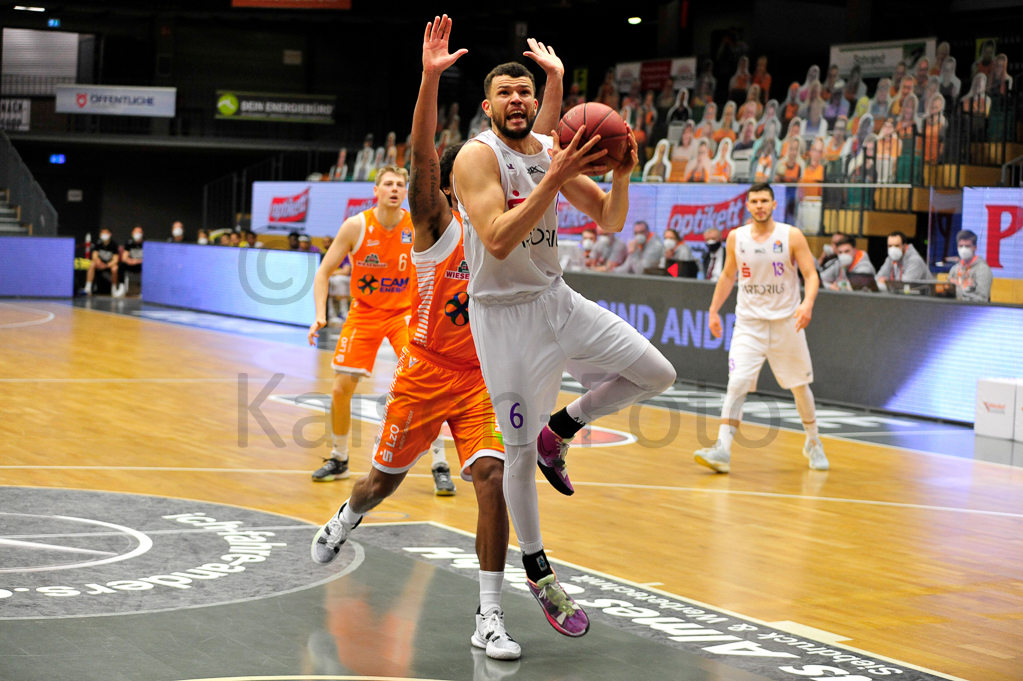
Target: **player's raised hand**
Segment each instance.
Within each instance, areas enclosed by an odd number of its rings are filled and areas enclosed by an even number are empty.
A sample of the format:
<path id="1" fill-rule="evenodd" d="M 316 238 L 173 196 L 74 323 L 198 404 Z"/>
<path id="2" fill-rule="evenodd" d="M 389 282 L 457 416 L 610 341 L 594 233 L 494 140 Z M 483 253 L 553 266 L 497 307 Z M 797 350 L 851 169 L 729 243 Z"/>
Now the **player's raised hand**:
<path id="1" fill-rule="evenodd" d="M 463 48 L 452 54 L 449 53 L 449 39 L 451 31 L 452 21 L 446 14 L 441 17 L 437 17 L 426 25 L 423 47 L 423 65 L 424 71 L 438 73 L 442 72 L 451 66 L 462 56 L 467 54 L 468 50 Z"/>
<path id="2" fill-rule="evenodd" d="M 599 134 L 592 137 L 584 144 L 580 144 L 586 129 L 584 124 L 575 133 L 571 141 L 563 150 L 560 146 L 560 137 L 556 130 L 551 132 L 553 146 L 551 152 L 552 161 L 546 176 L 557 183 L 559 187 L 580 175 L 590 176 L 603 174 L 607 172 L 607 164 L 601 160 L 607 153 L 606 149 L 591 151 L 601 138 Z"/>
<path id="3" fill-rule="evenodd" d="M 310 345 L 315 347 L 318 337 L 318 331 L 327 325 L 326 319 L 319 318 L 310 326 L 307 337 Z"/>
<path id="4" fill-rule="evenodd" d="M 561 59 L 556 55 L 552 46 L 544 44 L 532 38 L 528 38 L 527 43 L 530 49 L 524 52 L 523 55 L 533 60 L 540 65 L 543 70 L 548 74 L 555 74 L 561 78 L 564 74 L 564 66 Z"/>
<path id="5" fill-rule="evenodd" d="M 793 317 L 796 321 L 795 328 L 797 332 L 806 328 L 810 323 L 812 315 L 812 305 L 809 305 L 804 301 L 797 309 L 793 315 Z"/>

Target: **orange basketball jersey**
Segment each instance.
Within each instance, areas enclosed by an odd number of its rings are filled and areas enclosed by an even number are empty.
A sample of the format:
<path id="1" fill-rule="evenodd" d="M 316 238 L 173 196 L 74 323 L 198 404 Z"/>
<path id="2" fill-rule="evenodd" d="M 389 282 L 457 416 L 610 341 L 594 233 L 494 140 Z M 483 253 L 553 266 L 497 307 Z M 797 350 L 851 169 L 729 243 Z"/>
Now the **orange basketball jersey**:
<path id="1" fill-rule="evenodd" d="M 359 214 L 363 224 L 362 236 L 350 256 L 352 264 L 351 281 L 351 298 L 359 304 L 385 311 L 407 310 L 410 304 L 410 280 L 412 268 L 410 261 L 414 230 L 409 212 L 404 210 L 402 220 L 394 228 L 387 230 L 378 221 L 372 208 Z"/>
<path id="2" fill-rule="evenodd" d="M 461 222 L 456 212 L 455 217 L 437 242 L 425 251 L 412 253 L 414 268 L 412 292 L 412 316 L 409 325 L 410 342 L 413 354 L 425 348 L 424 357 L 439 365 L 454 369 L 478 367 L 479 363 L 470 330 L 468 309 L 469 297 L 467 291 L 469 270 L 464 253 Z"/>

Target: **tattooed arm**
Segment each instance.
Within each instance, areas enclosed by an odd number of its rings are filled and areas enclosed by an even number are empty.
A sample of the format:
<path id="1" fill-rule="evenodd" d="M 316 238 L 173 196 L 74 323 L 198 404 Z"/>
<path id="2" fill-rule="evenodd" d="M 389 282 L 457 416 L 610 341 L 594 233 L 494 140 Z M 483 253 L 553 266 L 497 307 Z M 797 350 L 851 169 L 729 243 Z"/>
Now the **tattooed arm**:
<path id="1" fill-rule="evenodd" d="M 453 54 L 448 54 L 448 42 L 452 21 L 445 15 L 427 24 L 423 44 L 423 72 L 420 90 L 414 113 L 411 138 L 411 174 L 408 198 L 415 232 L 414 251 L 421 252 L 432 246 L 441 236 L 451 220 L 451 210 L 447 200 L 440 188 L 440 162 L 434 142 L 437 119 L 439 81 L 442 72 L 468 51 L 463 49 Z"/>

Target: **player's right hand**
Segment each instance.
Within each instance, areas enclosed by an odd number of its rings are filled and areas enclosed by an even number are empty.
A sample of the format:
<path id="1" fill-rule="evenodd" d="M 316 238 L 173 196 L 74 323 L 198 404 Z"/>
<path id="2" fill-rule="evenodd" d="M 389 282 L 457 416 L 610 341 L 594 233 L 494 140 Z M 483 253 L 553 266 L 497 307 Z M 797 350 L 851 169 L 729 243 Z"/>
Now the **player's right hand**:
<path id="1" fill-rule="evenodd" d="M 308 333 L 308 341 L 311 346 L 315 346 L 318 338 L 318 331 L 327 325 L 326 318 L 318 318 L 310 327 Z"/>
<path id="2" fill-rule="evenodd" d="M 722 321 L 720 315 L 716 312 L 712 311 L 708 311 L 708 325 L 712 334 L 716 338 L 720 338 L 723 334 Z"/>
<path id="3" fill-rule="evenodd" d="M 423 64 L 425 72 L 441 73 L 452 65 L 469 50 L 463 48 L 452 54 L 448 53 L 452 21 L 446 14 L 441 17 L 437 17 L 426 25 L 423 46 Z"/>
<path id="4" fill-rule="evenodd" d="M 564 149 L 560 149 L 560 140 L 557 131 L 552 131 L 553 146 L 551 152 L 552 162 L 546 176 L 552 178 L 560 187 L 569 181 L 580 175 L 592 176 L 607 173 L 608 165 L 600 160 L 607 154 L 607 150 L 603 149 L 595 152 L 591 151 L 601 139 L 600 135 L 595 135 L 584 144 L 580 146 L 580 141 L 587 126 L 583 125 L 577 130 L 570 143 Z"/>

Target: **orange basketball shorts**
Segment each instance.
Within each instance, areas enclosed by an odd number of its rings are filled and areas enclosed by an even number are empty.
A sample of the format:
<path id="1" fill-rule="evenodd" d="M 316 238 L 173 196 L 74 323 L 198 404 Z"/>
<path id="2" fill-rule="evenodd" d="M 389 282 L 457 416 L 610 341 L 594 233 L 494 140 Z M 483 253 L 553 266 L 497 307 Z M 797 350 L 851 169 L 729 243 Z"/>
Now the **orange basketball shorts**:
<path id="1" fill-rule="evenodd" d="M 401 356 L 391 385 L 374 451 L 373 466 L 386 473 L 396 474 L 408 471 L 422 455 L 427 453 L 440 432 L 443 422 L 447 421 L 456 446 L 462 480 L 471 481 L 470 466 L 479 458 L 488 456 L 504 460 L 503 440 L 480 369 L 459 370 L 443 366 L 424 358 L 411 345 Z"/>
<path id="2" fill-rule="evenodd" d="M 334 355 L 332 364 L 335 371 L 368 377 L 372 375 L 376 355 L 385 336 L 399 357 L 409 342 L 408 325 L 410 317 L 408 310 L 377 310 L 363 304 L 354 303 L 342 329 Z"/>

